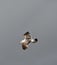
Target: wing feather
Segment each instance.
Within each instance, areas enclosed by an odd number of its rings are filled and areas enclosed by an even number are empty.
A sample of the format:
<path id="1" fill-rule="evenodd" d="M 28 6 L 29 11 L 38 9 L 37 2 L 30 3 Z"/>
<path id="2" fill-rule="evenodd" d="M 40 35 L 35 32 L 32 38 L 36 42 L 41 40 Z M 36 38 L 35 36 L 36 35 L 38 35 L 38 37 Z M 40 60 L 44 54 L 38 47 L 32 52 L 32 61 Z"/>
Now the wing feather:
<path id="1" fill-rule="evenodd" d="M 28 46 L 27 43 L 22 43 L 22 49 L 25 50 L 29 47 Z"/>
<path id="2" fill-rule="evenodd" d="M 24 34 L 24 38 L 27 39 L 31 39 L 31 36 L 29 32 L 27 32 Z"/>

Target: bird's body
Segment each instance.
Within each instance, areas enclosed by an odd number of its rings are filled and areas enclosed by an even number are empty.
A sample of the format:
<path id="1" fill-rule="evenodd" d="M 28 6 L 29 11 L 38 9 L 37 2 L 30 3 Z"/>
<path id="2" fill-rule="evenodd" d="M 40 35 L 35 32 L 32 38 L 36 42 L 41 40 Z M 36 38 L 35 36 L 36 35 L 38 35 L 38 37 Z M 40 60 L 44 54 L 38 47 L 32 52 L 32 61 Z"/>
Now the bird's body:
<path id="1" fill-rule="evenodd" d="M 33 39 L 32 38 L 29 32 L 26 32 L 24 35 L 24 39 L 20 42 L 22 45 L 22 49 L 25 50 L 27 49 L 29 44 L 32 42 L 33 43 L 35 43 L 39 40 L 37 38 Z"/>

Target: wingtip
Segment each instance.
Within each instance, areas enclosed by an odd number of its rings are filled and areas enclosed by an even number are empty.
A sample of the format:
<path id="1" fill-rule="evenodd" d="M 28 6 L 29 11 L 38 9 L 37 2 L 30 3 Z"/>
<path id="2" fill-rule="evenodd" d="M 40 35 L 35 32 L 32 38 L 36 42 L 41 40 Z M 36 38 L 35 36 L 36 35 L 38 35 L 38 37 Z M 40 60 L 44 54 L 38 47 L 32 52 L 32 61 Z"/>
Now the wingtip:
<path id="1" fill-rule="evenodd" d="M 24 35 L 31 34 L 28 32 L 26 32 Z"/>
<path id="2" fill-rule="evenodd" d="M 22 49 L 25 50 L 28 48 L 28 45 L 26 45 L 22 44 Z"/>

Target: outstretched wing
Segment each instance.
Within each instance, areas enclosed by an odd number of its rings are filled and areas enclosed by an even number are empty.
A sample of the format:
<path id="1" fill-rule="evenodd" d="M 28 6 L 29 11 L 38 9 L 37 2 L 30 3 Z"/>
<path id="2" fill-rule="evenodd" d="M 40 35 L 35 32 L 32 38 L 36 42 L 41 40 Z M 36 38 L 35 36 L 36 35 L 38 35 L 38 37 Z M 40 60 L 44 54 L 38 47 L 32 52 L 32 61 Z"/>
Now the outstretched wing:
<path id="1" fill-rule="evenodd" d="M 31 33 L 27 32 L 25 33 L 23 34 L 25 35 L 29 34 Z"/>
<path id="2" fill-rule="evenodd" d="M 31 39 L 31 36 L 29 32 L 27 32 L 24 34 L 24 38 L 27 39 Z"/>
<path id="3" fill-rule="evenodd" d="M 23 43 L 22 44 L 22 49 L 25 50 L 29 47 L 28 46 L 26 42 L 25 42 Z"/>

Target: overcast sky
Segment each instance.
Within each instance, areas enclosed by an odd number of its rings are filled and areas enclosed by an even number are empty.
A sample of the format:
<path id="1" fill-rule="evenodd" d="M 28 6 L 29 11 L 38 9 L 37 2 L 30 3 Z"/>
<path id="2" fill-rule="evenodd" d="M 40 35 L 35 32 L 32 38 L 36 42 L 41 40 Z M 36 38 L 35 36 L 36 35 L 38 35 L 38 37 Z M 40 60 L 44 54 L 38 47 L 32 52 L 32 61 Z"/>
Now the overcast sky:
<path id="1" fill-rule="evenodd" d="M 0 65 L 57 65 L 57 0 L 0 0 Z M 19 39 L 19 41 L 23 39 L 23 36 L 22 36 L 26 31 L 30 31 L 28 32 L 32 33 L 33 36 L 38 38 L 39 39 L 39 43 L 33 44 L 31 44 L 31 45 L 26 51 L 22 50 L 21 44 L 20 46 L 17 42 L 16 44 L 16 40 Z"/>

